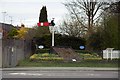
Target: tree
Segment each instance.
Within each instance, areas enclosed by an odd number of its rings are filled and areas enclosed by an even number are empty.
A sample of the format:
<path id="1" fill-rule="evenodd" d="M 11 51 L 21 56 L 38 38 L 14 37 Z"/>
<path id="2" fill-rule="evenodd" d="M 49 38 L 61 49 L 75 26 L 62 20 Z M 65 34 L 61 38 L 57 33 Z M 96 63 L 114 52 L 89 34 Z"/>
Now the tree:
<path id="1" fill-rule="evenodd" d="M 94 50 L 101 50 L 111 47 L 116 49 L 120 49 L 119 46 L 119 41 L 120 43 L 119 39 L 118 35 L 119 37 L 119 29 L 118 31 L 119 25 L 118 20 L 119 16 L 118 18 L 119 14 L 117 13 L 116 12 L 116 6 L 115 4 L 117 3 L 113 3 L 108 7 L 110 8 L 106 8 L 104 12 L 104 15 L 103 16 L 101 25 L 98 27 L 97 26 L 97 31 L 92 34 L 88 40 L 90 41 L 89 46 L 92 46 L 90 47 Z"/>
<path id="2" fill-rule="evenodd" d="M 61 32 L 59 33 L 63 33 L 62 34 L 76 37 L 83 37 L 84 33 L 82 26 L 76 19 L 71 17 L 72 16 L 68 16 L 68 17 L 64 19 L 60 25 L 60 30 Z"/>
<path id="3" fill-rule="evenodd" d="M 9 31 L 8 36 L 10 38 L 15 38 L 18 34 L 18 32 L 16 28 L 11 28 L 13 29 Z"/>
<path id="4" fill-rule="evenodd" d="M 17 37 L 20 39 L 25 39 L 26 33 L 27 35 L 28 30 L 29 29 L 25 28 L 24 24 L 22 24 L 20 30 L 19 28 Z"/>
<path id="5" fill-rule="evenodd" d="M 80 44 L 81 45 L 85 45 L 85 39 L 81 38 L 79 38 L 71 36 L 63 36 L 59 34 L 55 34 L 55 45 L 57 46 L 61 46 L 72 47 L 74 49 L 79 49 Z M 53 35 L 45 35 L 43 36 L 35 39 L 37 40 L 35 41 L 37 45 L 44 45 L 45 48 L 50 48 L 52 42 L 51 41 L 51 36 Z"/>
<path id="6" fill-rule="evenodd" d="M 70 12 L 72 16 L 73 15 L 82 26 L 83 24 L 83 27 L 87 27 L 88 33 L 87 31 L 88 35 L 89 36 L 90 36 L 94 30 L 94 26 L 95 22 L 99 19 L 100 15 L 100 11 L 106 6 L 102 6 L 106 3 L 104 2 L 103 2 L 96 0 L 75 0 L 68 2 L 64 4 Z M 87 23 L 87 26 L 80 21 L 80 19 L 86 19 L 83 21 L 87 21 L 84 23 Z"/>
<path id="7" fill-rule="evenodd" d="M 36 37 L 41 37 L 45 35 L 50 35 L 49 27 L 38 27 L 34 30 L 36 31 L 35 36 Z"/>
<path id="8" fill-rule="evenodd" d="M 35 33 L 36 37 L 41 37 L 41 36 L 50 34 L 49 27 L 47 26 L 39 26 L 41 27 L 37 27 L 36 30 L 36 35 Z M 48 22 L 47 15 L 47 11 L 46 6 L 43 6 L 41 10 L 40 11 L 39 22 Z"/>
<path id="9" fill-rule="evenodd" d="M 34 28 L 26 28 L 27 32 L 25 36 L 24 35 L 25 39 L 30 40 L 31 40 L 35 37 L 36 31 Z"/>
<path id="10" fill-rule="evenodd" d="M 120 21 L 120 2 L 119 0 L 117 8 L 118 14 L 118 21 Z M 120 34 L 120 29 L 120 27 L 118 27 L 118 32 L 119 30 L 118 34 Z M 120 51 L 120 42 L 120 41 L 119 40 L 119 42 L 118 46 L 119 45 L 118 47 Z M 120 35 L 118 37 L 119 39 L 120 40 L 120 39 Z M 120 24 L 119 22 L 118 26 L 120 26 Z"/>
<path id="11" fill-rule="evenodd" d="M 40 11 L 39 22 L 48 22 L 47 16 L 47 12 L 46 5 L 45 7 L 44 5 Z"/>
<path id="12" fill-rule="evenodd" d="M 118 30 L 119 24 L 118 20 L 119 16 L 118 18 L 119 14 L 115 12 L 117 11 L 116 10 L 117 6 L 116 8 L 117 4 L 116 3 L 112 3 L 109 8 L 105 10 L 105 13 L 103 21 L 104 22 L 103 31 L 103 38 L 104 40 L 103 45 L 105 48 L 110 47 L 114 47 L 112 48 L 118 49 L 119 44 L 118 46 L 119 42 L 119 36 L 118 38 L 119 34 L 118 36 L 119 32 Z"/>

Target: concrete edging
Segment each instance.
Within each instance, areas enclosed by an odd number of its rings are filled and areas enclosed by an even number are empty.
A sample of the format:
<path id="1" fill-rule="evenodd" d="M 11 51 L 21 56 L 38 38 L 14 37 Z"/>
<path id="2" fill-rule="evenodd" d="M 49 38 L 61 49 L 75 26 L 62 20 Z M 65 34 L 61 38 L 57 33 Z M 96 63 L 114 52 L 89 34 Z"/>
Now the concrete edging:
<path id="1" fill-rule="evenodd" d="M 71 71 L 117 71 L 120 69 L 118 68 L 106 68 L 108 67 L 104 68 L 92 67 L 18 67 L 14 68 L 2 68 L 3 71 L 53 71 L 51 70 L 58 71 L 64 71 L 62 70 Z"/>

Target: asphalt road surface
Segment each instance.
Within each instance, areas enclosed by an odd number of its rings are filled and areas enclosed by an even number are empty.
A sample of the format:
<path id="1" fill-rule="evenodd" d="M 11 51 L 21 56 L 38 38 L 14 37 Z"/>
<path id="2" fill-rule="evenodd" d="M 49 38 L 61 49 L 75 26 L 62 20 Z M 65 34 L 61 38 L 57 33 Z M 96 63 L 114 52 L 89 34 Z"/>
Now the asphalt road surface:
<path id="1" fill-rule="evenodd" d="M 2 78 L 118 78 L 118 71 L 3 71 L 2 74 Z"/>

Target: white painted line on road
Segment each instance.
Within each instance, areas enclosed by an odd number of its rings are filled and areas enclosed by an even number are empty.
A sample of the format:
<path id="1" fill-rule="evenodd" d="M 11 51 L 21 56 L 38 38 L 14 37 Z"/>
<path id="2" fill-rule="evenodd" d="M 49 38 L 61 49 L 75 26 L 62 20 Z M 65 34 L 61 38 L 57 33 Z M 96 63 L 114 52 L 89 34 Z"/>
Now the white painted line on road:
<path id="1" fill-rule="evenodd" d="M 44 74 L 34 73 L 10 73 L 7 75 L 20 75 L 27 76 L 25 75 L 36 76 L 40 76 Z"/>
<path id="2" fill-rule="evenodd" d="M 89 73 L 88 76 L 100 76 L 100 74 L 95 74 Z"/>
<path id="3" fill-rule="evenodd" d="M 26 73 L 8 73 L 11 75 L 26 75 Z"/>
<path id="4" fill-rule="evenodd" d="M 94 76 L 94 74 L 87 74 L 90 76 Z"/>

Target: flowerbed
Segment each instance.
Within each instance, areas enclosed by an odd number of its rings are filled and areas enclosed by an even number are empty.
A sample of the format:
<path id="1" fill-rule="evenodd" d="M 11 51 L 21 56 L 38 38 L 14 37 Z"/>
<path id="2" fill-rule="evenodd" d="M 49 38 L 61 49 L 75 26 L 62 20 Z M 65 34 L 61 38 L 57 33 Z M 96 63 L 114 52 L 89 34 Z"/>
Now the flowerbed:
<path id="1" fill-rule="evenodd" d="M 31 61 L 63 61 L 64 59 L 63 58 L 58 56 L 59 55 L 45 53 L 43 54 L 33 54 L 30 58 Z"/>

